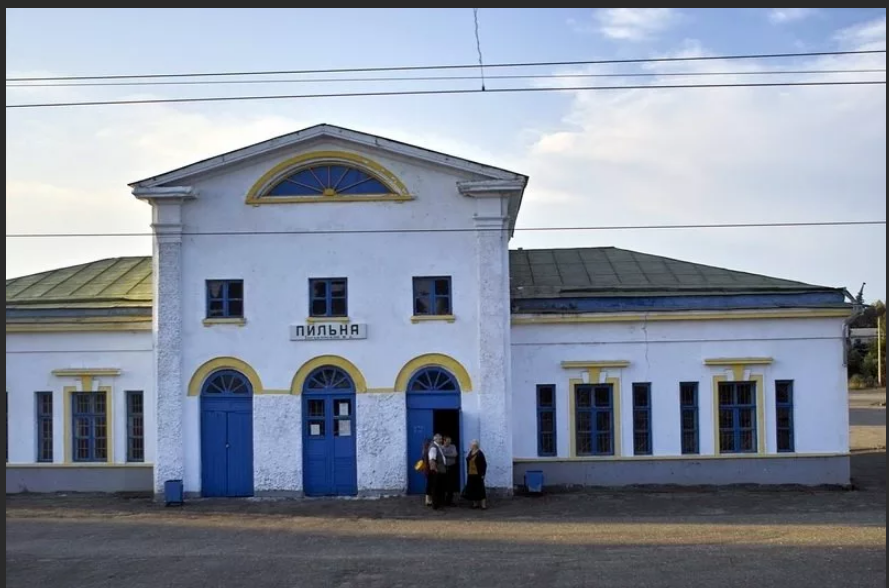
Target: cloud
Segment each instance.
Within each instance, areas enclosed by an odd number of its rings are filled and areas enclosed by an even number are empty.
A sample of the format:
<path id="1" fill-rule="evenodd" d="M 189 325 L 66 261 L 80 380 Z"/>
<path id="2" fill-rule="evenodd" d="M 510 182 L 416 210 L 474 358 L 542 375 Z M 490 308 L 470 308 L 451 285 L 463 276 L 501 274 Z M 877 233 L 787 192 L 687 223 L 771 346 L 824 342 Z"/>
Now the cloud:
<path id="1" fill-rule="evenodd" d="M 773 8 L 769 9 L 768 16 L 769 21 L 774 24 L 782 24 L 804 20 L 820 13 L 816 8 Z"/>
<path id="2" fill-rule="evenodd" d="M 840 30 L 834 37 L 843 49 L 871 50 L 882 50 L 886 49 L 886 39 L 887 25 L 886 16 L 870 21 L 862 23 Z"/>
<path id="3" fill-rule="evenodd" d="M 636 90 L 575 93 L 572 106 L 559 128 L 539 134 L 523 167 L 532 178 L 519 225 L 549 226 L 674 224 L 886 219 L 886 86 L 795 88 L 734 88 L 687 90 Z M 562 245 L 616 245 L 703 262 L 830 285 L 885 284 L 885 226 L 849 228 L 664 231 L 608 231 L 555 234 L 520 233 L 516 244 L 528 247 Z M 885 54 L 813 60 L 804 65 L 813 68 L 885 68 Z M 881 31 L 885 43 L 885 19 L 859 25 L 840 34 L 850 48 L 878 42 Z M 653 64 L 651 72 L 716 72 L 727 69 L 723 63 Z M 707 79 L 707 83 L 757 81 L 757 76 L 721 76 Z M 709 52 L 692 42 L 673 55 L 705 55 Z M 671 78 L 650 83 L 687 83 L 693 78 Z M 857 79 L 884 79 L 883 74 L 857 74 Z M 746 64 L 747 72 L 766 66 Z M 812 80 L 839 78 L 813 75 Z"/>
<path id="4" fill-rule="evenodd" d="M 332 116 L 320 106 L 311 111 L 311 119 L 298 108 L 296 117 L 269 113 L 260 107 L 237 112 L 224 104 L 191 109 L 168 105 L 91 108 L 73 112 L 69 110 L 19 110 L 7 119 L 6 150 L 6 233 L 144 233 L 150 230 L 150 207 L 132 197 L 126 184 L 324 121 L 497 165 L 515 168 L 519 165 L 500 154 L 488 152 L 476 144 L 414 128 L 397 128 L 381 124 L 367 125 L 365 110 L 355 108 L 349 116 Z M 118 255 L 149 255 L 152 249 L 149 237 L 107 238 L 90 237 L 71 239 L 36 239 L 6 238 L 6 276 L 17 276 Z M 57 88 L 28 88 L 28 100 L 55 101 Z M 79 92 L 66 95 L 65 100 L 95 99 L 98 95 Z"/>
<path id="5" fill-rule="evenodd" d="M 635 41 L 643 41 L 655 37 L 676 23 L 678 19 L 678 14 L 673 8 L 609 8 L 597 10 L 594 14 L 594 20 L 596 24 L 596 30 L 607 38 L 618 40 Z"/>

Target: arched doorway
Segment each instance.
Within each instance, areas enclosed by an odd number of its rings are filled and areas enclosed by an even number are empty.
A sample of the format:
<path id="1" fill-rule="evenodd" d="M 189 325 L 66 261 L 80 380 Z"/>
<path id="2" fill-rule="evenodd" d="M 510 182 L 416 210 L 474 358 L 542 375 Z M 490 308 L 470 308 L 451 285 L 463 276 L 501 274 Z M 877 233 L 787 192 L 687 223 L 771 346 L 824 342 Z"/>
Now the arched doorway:
<path id="1" fill-rule="evenodd" d="M 201 391 L 201 441 L 202 495 L 206 497 L 250 497 L 254 492 L 253 455 L 253 389 L 248 378 L 238 371 L 225 369 L 210 374 L 204 382 Z"/>
<path id="2" fill-rule="evenodd" d="M 304 491 L 307 496 L 353 496 L 357 494 L 357 473 L 355 415 L 356 388 L 352 378 L 342 369 L 332 366 L 324 366 L 315 370 L 306 378 L 303 391 L 303 465 Z"/>
<path id="3" fill-rule="evenodd" d="M 461 388 L 455 376 L 445 369 L 438 367 L 426 367 L 416 372 L 407 385 L 408 471 L 408 493 L 420 495 L 425 492 L 426 480 L 424 474 L 416 471 L 414 465 L 421 456 L 423 444 L 435 434 L 440 434 L 451 437 L 456 447 L 461 448 Z M 458 459 L 458 467 L 462 467 L 462 460 Z"/>

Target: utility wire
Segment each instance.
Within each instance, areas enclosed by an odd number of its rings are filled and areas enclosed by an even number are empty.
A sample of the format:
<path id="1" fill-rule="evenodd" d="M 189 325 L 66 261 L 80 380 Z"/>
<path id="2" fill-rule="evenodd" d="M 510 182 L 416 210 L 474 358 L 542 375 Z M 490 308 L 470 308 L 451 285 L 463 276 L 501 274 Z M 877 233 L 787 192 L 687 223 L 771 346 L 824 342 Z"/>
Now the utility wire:
<path id="1" fill-rule="evenodd" d="M 479 24 L 479 8 L 473 8 L 474 22 L 474 30 L 478 59 L 481 81 L 481 90 L 485 92 L 486 88 L 484 62 L 483 55 L 481 46 Z"/>
<path id="2" fill-rule="evenodd" d="M 450 89 L 337 93 L 298 94 L 292 95 L 265 95 L 214 97 L 142 99 L 44 103 L 7 104 L 6 109 L 46 108 L 123 105 L 139 105 L 173 103 L 197 103 L 270 100 L 328 98 L 373 97 L 447 95 L 487 93 L 502 93 L 592 91 L 676 89 L 737 88 L 794 87 L 886 85 L 886 80 L 859 80 L 855 81 L 820 82 L 777 82 L 714 84 L 633 85 L 544 87 L 476 89 Z"/>
<path id="3" fill-rule="evenodd" d="M 723 229 L 754 228 L 774 228 L 860 226 L 886 225 L 886 219 L 882 220 L 834 221 L 755 223 L 700 224 L 666 225 L 580 226 L 558 227 L 518 227 L 513 230 L 520 232 L 585 231 L 665 230 Z M 466 232 L 503 231 L 499 228 L 415 228 L 413 229 L 369 229 L 317 230 L 243 231 L 183 231 L 182 236 L 247 236 L 270 235 L 320 235 L 343 234 L 428 233 L 455 233 Z M 6 233 L 6 239 L 59 238 L 149 237 L 154 235 L 150 232 L 120 232 L 118 233 Z"/>
<path id="4" fill-rule="evenodd" d="M 370 67 L 322 69 L 209 72 L 158 74 L 97 75 L 65 76 L 15 77 L 6 78 L 6 82 L 47 81 L 105 80 L 175 78 L 200 77 L 231 77 L 251 75 L 289 75 L 378 72 L 473 69 L 478 68 L 478 64 L 446 64 L 444 65 Z M 532 62 L 500 63 L 488 64 L 486 68 L 546 67 L 592 65 L 657 63 L 772 59 L 881 54 L 887 53 L 883 50 L 834 51 L 724 55 L 718 56 L 695 56 L 650 58 Z"/>
<path id="5" fill-rule="evenodd" d="M 181 86 L 200 85 L 240 85 L 263 84 L 319 83 L 411 82 L 440 81 L 477 81 L 479 76 L 391 76 L 393 77 L 325 78 L 222 80 L 149 81 L 99 82 L 71 82 L 21 83 L 7 84 L 6 88 L 87 87 Z M 545 79 L 606 78 L 696 77 L 729 76 L 816 75 L 876 73 L 886 73 L 886 68 L 867 68 L 863 69 L 820 69 L 704 72 L 662 72 L 590 73 L 485 75 L 484 80 L 522 80 Z"/>

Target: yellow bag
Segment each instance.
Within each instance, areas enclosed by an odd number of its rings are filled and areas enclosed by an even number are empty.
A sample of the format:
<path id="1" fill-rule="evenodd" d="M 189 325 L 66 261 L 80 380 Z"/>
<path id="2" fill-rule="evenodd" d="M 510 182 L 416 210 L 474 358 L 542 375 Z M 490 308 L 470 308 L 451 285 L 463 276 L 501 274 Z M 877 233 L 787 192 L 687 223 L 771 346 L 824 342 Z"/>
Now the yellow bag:
<path id="1" fill-rule="evenodd" d="M 417 461 L 414 467 L 414 469 L 418 472 L 424 472 L 426 469 L 426 465 L 425 461 L 421 459 Z"/>

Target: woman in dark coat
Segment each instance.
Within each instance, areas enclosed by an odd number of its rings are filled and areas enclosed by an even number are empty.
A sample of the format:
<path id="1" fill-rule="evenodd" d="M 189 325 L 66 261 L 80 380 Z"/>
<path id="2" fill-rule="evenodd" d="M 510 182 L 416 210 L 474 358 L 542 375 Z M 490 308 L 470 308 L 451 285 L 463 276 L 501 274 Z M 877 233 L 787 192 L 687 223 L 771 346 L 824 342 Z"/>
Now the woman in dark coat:
<path id="1" fill-rule="evenodd" d="M 472 508 L 476 509 L 480 508 L 486 511 L 487 507 L 487 499 L 485 483 L 485 478 L 487 471 L 487 462 L 484 453 L 480 450 L 479 441 L 472 441 L 469 452 L 466 459 L 467 463 L 467 482 L 464 494 L 464 498 L 472 503 Z"/>

